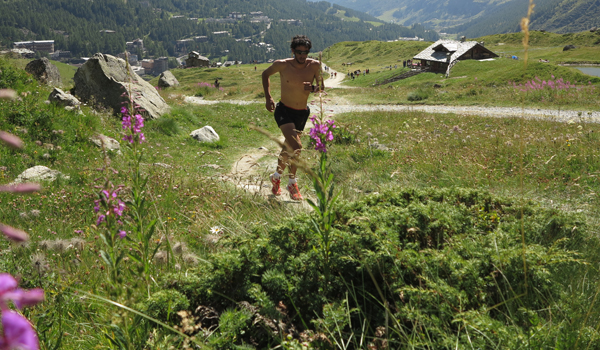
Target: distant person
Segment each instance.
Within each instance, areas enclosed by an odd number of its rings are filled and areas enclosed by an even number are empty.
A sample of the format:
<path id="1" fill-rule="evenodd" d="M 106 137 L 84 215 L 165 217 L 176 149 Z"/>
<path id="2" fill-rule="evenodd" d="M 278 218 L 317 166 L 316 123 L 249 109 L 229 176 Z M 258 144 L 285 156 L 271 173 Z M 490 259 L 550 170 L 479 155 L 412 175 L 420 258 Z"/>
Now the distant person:
<path id="1" fill-rule="evenodd" d="M 218 89 L 220 85 L 218 78 L 217 78 L 214 83 L 215 88 L 216 88 Z"/>
<path id="2" fill-rule="evenodd" d="M 280 181 L 285 169 L 289 162 L 289 179 L 287 187 L 292 200 L 302 200 L 296 180 L 297 165 L 289 159 L 300 157 L 302 146 L 300 138 L 311 111 L 306 103 L 311 92 L 318 92 L 324 89 L 323 81 L 320 72 L 320 61 L 308 58 L 312 44 L 309 38 L 303 35 L 298 35 L 292 38 L 291 47 L 293 58 L 277 60 L 262 73 L 262 81 L 266 102 L 266 109 L 270 112 L 274 112 L 275 120 L 285 139 L 284 146 L 279 156 L 276 172 L 270 176 L 273 195 L 281 195 Z M 270 93 L 270 76 L 277 73 L 280 75 L 281 89 L 281 99 L 276 105 Z M 288 148 L 293 150 L 293 155 L 288 155 Z"/>
<path id="3" fill-rule="evenodd" d="M 257 69 L 256 65 L 254 68 L 255 72 Z"/>

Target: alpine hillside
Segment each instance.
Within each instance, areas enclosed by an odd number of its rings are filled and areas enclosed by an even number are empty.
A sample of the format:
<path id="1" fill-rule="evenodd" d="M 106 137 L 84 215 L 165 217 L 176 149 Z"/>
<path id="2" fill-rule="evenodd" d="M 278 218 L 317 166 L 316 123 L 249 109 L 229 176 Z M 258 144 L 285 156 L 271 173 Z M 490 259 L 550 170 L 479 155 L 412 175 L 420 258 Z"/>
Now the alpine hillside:
<path id="1" fill-rule="evenodd" d="M 90 56 L 97 52 L 114 54 L 125 51 L 126 43 L 138 39 L 143 39 L 143 49 L 138 52 L 139 58 L 182 55 L 194 50 L 214 60 L 258 61 L 289 56 L 289 41 L 295 34 L 306 34 L 313 42 L 313 51 L 319 51 L 339 41 L 393 40 L 402 37 L 423 37 L 427 40 L 437 40 L 437 34 L 420 26 L 410 28 L 388 23 L 369 15 L 326 2 L 308 2 L 301 0 L 230 0 L 226 1 L 208 0 L 99 0 L 90 1 L 68 0 L 5 0 L 0 2 L 0 41 L 3 47 L 12 49 L 14 42 L 36 40 L 54 40 L 54 50 L 70 51 L 73 56 Z"/>
<path id="2" fill-rule="evenodd" d="M 446 1 L 436 0 L 415 1 L 399 0 L 331 0 L 336 4 L 359 11 L 363 11 L 380 19 L 405 25 L 419 23 L 437 30 L 472 37 L 502 33 L 516 32 L 520 30 L 519 25 L 520 19 L 526 15 L 528 2 L 513 0 L 450 0 Z M 536 30 L 544 30 L 560 33 L 577 32 L 600 26 L 600 5 L 597 0 L 544 0 L 534 2 L 535 6 L 530 28 Z"/>

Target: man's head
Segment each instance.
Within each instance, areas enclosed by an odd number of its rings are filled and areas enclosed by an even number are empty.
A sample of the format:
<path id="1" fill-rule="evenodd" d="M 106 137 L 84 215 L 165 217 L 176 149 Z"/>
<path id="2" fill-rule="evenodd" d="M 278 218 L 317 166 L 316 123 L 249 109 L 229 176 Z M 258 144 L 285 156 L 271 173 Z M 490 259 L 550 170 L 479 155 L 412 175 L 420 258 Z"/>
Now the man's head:
<path id="1" fill-rule="evenodd" d="M 304 64 L 312 46 L 311 42 L 309 38 L 303 35 L 297 35 L 292 39 L 291 46 L 292 52 L 297 63 L 300 64 Z"/>

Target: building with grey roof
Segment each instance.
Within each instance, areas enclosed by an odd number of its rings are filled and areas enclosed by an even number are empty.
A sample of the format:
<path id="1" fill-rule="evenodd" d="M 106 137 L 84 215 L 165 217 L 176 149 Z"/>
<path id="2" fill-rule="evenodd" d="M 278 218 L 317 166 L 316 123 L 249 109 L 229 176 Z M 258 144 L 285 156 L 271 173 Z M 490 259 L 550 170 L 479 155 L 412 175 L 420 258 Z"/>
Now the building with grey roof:
<path id="1" fill-rule="evenodd" d="M 414 55 L 413 60 L 421 60 L 421 67 L 427 67 L 430 71 L 447 73 L 448 67 L 461 60 L 474 59 L 484 59 L 493 58 L 499 56 L 490 50 L 484 47 L 483 43 L 475 41 L 438 40 L 415 56 Z"/>

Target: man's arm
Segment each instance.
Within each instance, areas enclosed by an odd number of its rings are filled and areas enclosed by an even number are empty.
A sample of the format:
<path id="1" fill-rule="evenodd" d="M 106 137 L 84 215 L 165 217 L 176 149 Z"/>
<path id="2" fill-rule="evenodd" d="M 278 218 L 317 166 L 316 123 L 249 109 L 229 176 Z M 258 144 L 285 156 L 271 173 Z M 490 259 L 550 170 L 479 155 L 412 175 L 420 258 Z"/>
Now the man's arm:
<path id="1" fill-rule="evenodd" d="M 270 76 L 279 72 L 283 69 L 283 62 L 276 61 L 262 73 L 262 83 L 266 102 L 265 107 L 269 112 L 273 112 L 275 108 L 275 104 L 270 91 Z"/>

